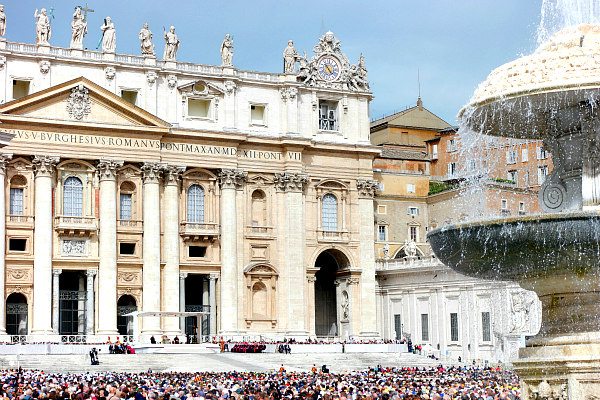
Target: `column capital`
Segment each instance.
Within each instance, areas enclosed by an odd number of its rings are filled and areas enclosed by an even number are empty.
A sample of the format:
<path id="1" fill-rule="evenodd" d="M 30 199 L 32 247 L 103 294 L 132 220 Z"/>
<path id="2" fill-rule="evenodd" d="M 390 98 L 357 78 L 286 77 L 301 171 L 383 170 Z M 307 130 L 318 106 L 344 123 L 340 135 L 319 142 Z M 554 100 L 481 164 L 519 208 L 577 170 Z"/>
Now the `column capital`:
<path id="1" fill-rule="evenodd" d="M 372 199 L 377 191 L 379 190 L 379 182 L 375 180 L 368 180 L 358 179 L 356 183 L 359 196 L 359 198 L 368 198 Z"/>
<path id="2" fill-rule="evenodd" d="M 92 278 L 97 275 L 97 270 L 93 269 L 88 269 L 87 271 L 86 269 L 86 274 L 88 278 Z"/>
<path id="3" fill-rule="evenodd" d="M 43 155 L 35 155 L 32 161 L 34 168 L 35 176 L 44 176 L 51 177 L 53 173 L 55 165 L 59 163 L 60 157 L 47 156 Z"/>
<path id="4" fill-rule="evenodd" d="M 54 276 L 58 276 L 62 274 L 62 269 L 54 269 L 53 268 L 52 273 Z"/>
<path id="5" fill-rule="evenodd" d="M 108 159 L 100 159 L 97 165 L 100 181 L 107 180 L 116 180 L 116 172 L 117 168 L 122 167 L 124 163 L 123 161 L 119 161 Z"/>
<path id="6" fill-rule="evenodd" d="M 181 174 L 185 171 L 186 167 L 185 166 L 165 165 L 163 168 L 163 176 L 165 185 L 178 185 L 181 177 Z"/>
<path id="7" fill-rule="evenodd" d="M 5 174 L 6 171 L 6 167 L 10 159 L 12 159 L 13 154 L 0 153 L 0 174 Z"/>
<path id="8" fill-rule="evenodd" d="M 162 166 L 158 163 L 147 162 L 141 167 L 143 179 L 144 184 L 149 183 L 158 183 L 159 181 L 160 175 L 162 171 Z"/>
<path id="9" fill-rule="evenodd" d="M 284 172 L 282 173 L 275 173 L 273 181 L 277 189 L 281 191 L 294 192 L 302 192 L 306 186 L 309 180 L 308 174 L 299 173 L 295 172 Z"/>
<path id="10" fill-rule="evenodd" d="M 219 277 L 219 273 L 210 273 L 209 276 L 209 280 L 214 281 L 216 281 Z"/>
<path id="11" fill-rule="evenodd" d="M 186 277 L 187 279 L 188 273 L 179 273 L 179 276 L 180 280 L 184 280 Z"/>
<path id="12" fill-rule="evenodd" d="M 222 169 L 218 175 L 220 185 L 222 189 L 236 189 L 239 187 L 241 187 L 247 178 L 247 172 L 237 169 Z"/>

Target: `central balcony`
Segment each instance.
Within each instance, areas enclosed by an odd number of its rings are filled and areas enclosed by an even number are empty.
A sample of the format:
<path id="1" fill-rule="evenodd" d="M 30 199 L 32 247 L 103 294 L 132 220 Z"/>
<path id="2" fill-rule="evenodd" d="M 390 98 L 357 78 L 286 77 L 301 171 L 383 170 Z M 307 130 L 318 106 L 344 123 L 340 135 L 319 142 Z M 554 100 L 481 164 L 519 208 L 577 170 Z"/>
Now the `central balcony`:
<path id="1" fill-rule="evenodd" d="M 55 216 L 54 227 L 59 234 L 66 235 L 72 235 L 87 236 L 96 234 L 98 229 L 97 222 L 95 217 L 79 216 Z"/>
<path id="2" fill-rule="evenodd" d="M 349 233 L 347 230 L 339 231 L 335 231 L 318 229 L 317 232 L 318 242 L 325 242 L 329 243 L 333 242 L 338 243 L 349 243 Z"/>
<path id="3" fill-rule="evenodd" d="M 182 221 L 180 224 L 180 234 L 184 241 L 192 240 L 193 241 L 212 241 L 218 238 L 220 234 L 220 228 L 219 224 L 215 223 L 202 223 L 196 222 Z"/>
<path id="4" fill-rule="evenodd" d="M 246 228 L 246 237 L 251 238 L 273 238 L 273 227 L 269 226 L 248 225 Z"/>

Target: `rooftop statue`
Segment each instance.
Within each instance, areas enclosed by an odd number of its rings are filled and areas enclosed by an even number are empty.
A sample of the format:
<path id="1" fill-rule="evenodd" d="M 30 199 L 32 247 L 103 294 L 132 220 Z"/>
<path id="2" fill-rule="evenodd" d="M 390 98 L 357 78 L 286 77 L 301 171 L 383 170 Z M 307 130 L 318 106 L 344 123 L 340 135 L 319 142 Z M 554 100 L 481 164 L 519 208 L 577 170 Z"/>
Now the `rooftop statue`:
<path id="1" fill-rule="evenodd" d="M 152 37 L 153 37 L 152 33 L 149 29 L 148 23 L 144 23 L 144 24 L 138 35 L 140 41 L 141 51 L 142 55 L 150 57 L 155 57 L 154 46 L 152 42 Z"/>
<path id="2" fill-rule="evenodd" d="M 230 34 L 226 34 L 221 46 L 221 52 L 222 66 L 232 66 L 233 50 L 233 40 Z"/>
<path id="3" fill-rule="evenodd" d="M 0 36 L 5 36 L 6 26 L 6 15 L 4 11 L 4 5 L 0 4 Z"/>
<path id="4" fill-rule="evenodd" d="M 170 26 L 169 32 L 164 31 L 165 46 L 163 58 L 167 61 L 176 61 L 176 54 L 178 50 L 180 43 L 177 35 L 176 35 L 174 26 Z"/>
<path id="5" fill-rule="evenodd" d="M 41 45 L 49 45 L 49 41 L 51 37 L 51 28 L 50 21 L 47 15 L 46 9 L 43 7 L 39 13 L 37 8 L 34 13 L 34 17 L 36 20 L 36 44 Z"/>
<path id="6" fill-rule="evenodd" d="M 295 68 L 296 62 L 300 57 L 294 46 L 293 40 L 289 40 L 287 47 L 283 50 L 284 68 L 284 73 L 295 73 Z"/>
<path id="7" fill-rule="evenodd" d="M 76 49 L 83 49 L 83 41 L 84 37 L 87 33 L 87 23 L 84 15 L 80 6 L 77 6 L 73 15 L 73 19 L 71 25 L 72 34 L 71 37 L 70 47 Z"/>
<path id="8" fill-rule="evenodd" d="M 100 27 L 103 33 L 102 36 L 102 51 L 108 53 L 114 53 L 116 48 L 116 31 L 113 23 L 111 17 L 107 16 L 104 20 L 104 24 Z"/>

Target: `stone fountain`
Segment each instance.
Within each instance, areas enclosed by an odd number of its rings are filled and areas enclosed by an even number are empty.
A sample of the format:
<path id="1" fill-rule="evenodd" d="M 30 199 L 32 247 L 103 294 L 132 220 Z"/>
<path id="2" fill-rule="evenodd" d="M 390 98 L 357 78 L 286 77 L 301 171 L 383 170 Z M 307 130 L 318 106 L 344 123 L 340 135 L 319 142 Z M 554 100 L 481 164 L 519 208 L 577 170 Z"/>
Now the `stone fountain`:
<path id="1" fill-rule="evenodd" d="M 456 271 L 469 276 L 489 279 L 518 281 L 523 288 L 535 291 L 542 302 L 542 326 L 539 333 L 527 342 L 514 366 L 522 381 L 523 399 L 600 399 L 600 25 L 583 24 L 561 30 L 533 53 L 497 68 L 476 90 L 471 101 L 458 115 L 463 127 L 483 134 L 517 138 L 541 139 L 553 155 L 554 169 L 540 189 L 539 201 L 546 214 L 452 225 L 432 231 L 427 235 L 436 257 Z"/>

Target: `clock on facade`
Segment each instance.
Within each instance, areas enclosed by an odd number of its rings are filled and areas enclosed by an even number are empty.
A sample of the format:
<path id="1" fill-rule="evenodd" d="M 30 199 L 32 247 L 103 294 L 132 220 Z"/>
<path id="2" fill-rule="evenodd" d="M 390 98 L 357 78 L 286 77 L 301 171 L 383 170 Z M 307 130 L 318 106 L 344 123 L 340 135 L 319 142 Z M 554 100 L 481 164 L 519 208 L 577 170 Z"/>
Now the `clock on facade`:
<path id="1" fill-rule="evenodd" d="M 341 65 L 339 61 L 335 58 L 330 56 L 325 56 L 320 58 L 317 65 L 317 70 L 319 75 L 323 80 L 328 81 L 333 81 L 337 79 L 340 75 L 341 71 Z"/>

